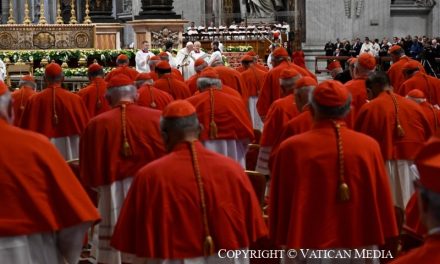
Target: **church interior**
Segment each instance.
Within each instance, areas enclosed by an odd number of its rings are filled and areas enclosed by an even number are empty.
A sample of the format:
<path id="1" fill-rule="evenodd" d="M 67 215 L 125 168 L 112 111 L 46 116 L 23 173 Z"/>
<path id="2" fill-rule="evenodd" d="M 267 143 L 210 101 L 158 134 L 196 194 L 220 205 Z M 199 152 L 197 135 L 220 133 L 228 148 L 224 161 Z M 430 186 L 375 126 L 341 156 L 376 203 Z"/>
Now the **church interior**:
<path id="1" fill-rule="evenodd" d="M 440 2 L 432 0 L 43 0 L 0 0 L 0 178 L 0 263 L 96 264 L 297 263 L 440 263 Z"/>

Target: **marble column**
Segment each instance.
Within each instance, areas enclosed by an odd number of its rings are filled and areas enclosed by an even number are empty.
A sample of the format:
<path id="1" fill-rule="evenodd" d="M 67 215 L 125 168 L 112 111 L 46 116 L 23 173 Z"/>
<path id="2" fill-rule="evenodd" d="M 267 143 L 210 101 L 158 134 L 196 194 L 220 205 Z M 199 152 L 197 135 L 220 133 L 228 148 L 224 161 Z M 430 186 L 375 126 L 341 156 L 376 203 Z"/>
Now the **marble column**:
<path id="1" fill-rule="evenodd" d="M 142 12 L 140 12 L 138 18 L 143 19 L 180 19 L 181 15 L 176 14 L 173 10 L 173 0 L 142 0 Z"/>

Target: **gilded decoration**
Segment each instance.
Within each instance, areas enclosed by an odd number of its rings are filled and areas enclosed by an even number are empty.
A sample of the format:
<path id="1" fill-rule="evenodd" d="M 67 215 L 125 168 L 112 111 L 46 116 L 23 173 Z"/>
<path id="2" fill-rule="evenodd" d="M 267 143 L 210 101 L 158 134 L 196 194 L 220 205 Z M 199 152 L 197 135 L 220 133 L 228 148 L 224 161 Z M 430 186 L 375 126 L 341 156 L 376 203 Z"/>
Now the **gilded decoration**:
<path id="1" fill-rule="evenodd" d="M 151 35 L 151 46 L 154 48 L 162 48 L 165 44 L 167 42 L 179 43 L 179 34 L 178 32 L 174 32 L 169 29 L 165 26 L 163 29 L 157 32 L 152 30 Z"/>
<path id="2" fill-rule="evenodd" d="M 78 25 L 47 25 L 0 25 L 0 49 L 9 50 L 20 50 L 59 49 L 73 49 L 78 48 L 82 49 L 91 48 L 95 48 L 95 25 L 86 25 L 82 24 Z"/>

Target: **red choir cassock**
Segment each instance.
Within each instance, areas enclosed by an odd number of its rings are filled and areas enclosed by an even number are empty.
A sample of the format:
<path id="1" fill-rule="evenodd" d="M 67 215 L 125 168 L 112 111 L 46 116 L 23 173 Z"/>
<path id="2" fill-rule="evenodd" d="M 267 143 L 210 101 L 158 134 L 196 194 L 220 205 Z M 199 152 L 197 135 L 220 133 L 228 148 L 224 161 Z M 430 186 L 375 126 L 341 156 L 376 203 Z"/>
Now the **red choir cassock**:
<path id="1" fill-rule="evenodd" d="M 0 124 L 0 139 L 2 167 L 0 177 L 2 188 L 0 195 L 2 202 L 2 208 L 0 212 L 0 237 L 30 235 L 37 233 L 54 232 L 85 222 L 94 222 L 100 219 L 95 207 L 92 203 L 76 177 L 72 172 L 53 145 L 45 138 L 38 134 L 11 126 L 1 119 Z"/>
<path id="2" fill-rule="evenodd" d="M 317 122 L 310 131 L 289 138 L 282 143 L 275 159 L 272 171 L 269 214 L 269 235 L 276 245 L 283 245 L 289 248 L 329 249 L 336 248 L 355 248 L 384 244 L 386 238 L 397 236 L 398 234 L 388 179 L 384 167 L 378 144 L 369 137 L 346 128 L 344 122 L 340 120 L 323 119 Z M 314 91 L 313 97 L 317 104 L 328 107 L 339 107 L 345 104 L 349 95 L 348 90 L 338 81 L 327 81 L 320 84 Z"/>
<path id="3" fill-rule="evenodd" d="M 59 84 L 50 84 L 46 89 L 30 98 L 21 118 L 20 127 L 40 133 L 50 138 L 68 137 L 74 135 L 81 135 L 89 120 L 88 112 L 80 96 L 63 89 Z M 46 74 L 48 77 L 53 76 L 58 76 L 63 73 L 61 67 L 55 63 L 51 63 L 46 68 Z"/>
<path id="4" fill-rule="evenodd" d="M 400 86 L 399 93 L 400 95 L 405 96 L 412 90 L 417 89 L 421 90 L 424 94 L 426 96 L 426 100 L 433 105 L 440 105 L 440 80 L 425 73 L 421 72 L 419 67 L 422 65 L 416 61 L 412 60 L 403 66 L 403 70 L 413 70 L 417 69 L 420 70 L 416 72 Z"/>
<path id="5" fill-rule="evenodd" d="M 105 80 L 99 76 L 95 77 L 91 80 L 89 85 L 82 89 L 77 93 L 83 100 L 88 111 L 90 117 L 93 117 L 97 115 L 106 111 L 110 110 L 111 108 L 105 97 L 105 94 L 107 90 L 107 84 Z M 89 66 L 88 71 L 89 74 L 92 74 L 102 70 L 102 66 L 98 64 L 94 63 Z"/>
<path id="6" fill-rule="evenodd" d="M 254 96 L 258 97 L 263 86 L 265 79 L 267 75 L 267 72 L 259 69 L 253 64 L 247 69 L 241 72 L 241 75 L 244 82 L 247 88 L 247 92 L 248 96 Z M 244 56 L 241 61 L 253 61 L 252 57 L 248 56 Z"/>
<path id="7" fill-rule="evenodd" d="M 301 50 L 293 52 L 292 57 L 293 63 L 294 63 L 299 66 L 305 69 L 306 69 L 305 60 L 305 55 L 303 51 Z"/>
<path id="8" fill-rule="evenodd" d="M 262 64 L 256 61 L 257 62 L 254 62 L 254 67 L 260 70 L 260 71 L 269 72 L 269 69 Z M 253 50 L 246 52 L 244 56 L 248 56 L 252 57 L 252 61 L 255 61 L 254 60 L 257 55 Z M 241 73 L 245 71 L 244 67 L 242 66 L 240 66 L 236 68 L 237 71 Z"/>
<path id="9" fill-rule="evenodd" d="M 81 177 L 88 186 L 95 187 L 107 185 L 125 178 L 134 176 L 138 169 L 150 162 L 162 156 L 165 152 L 161 136 L 159 130 L 160 111 L 144 107 L 128 102 L 121 102 L 112 108 L 113 109 L 93 118 L 87 126 L 81 138 L 80 145 L 80 167 Z M 116 87 L 129 85 L 130 80 L 123 75 L 119 75 L 110 80 L 109 87 Z"/>
<path id="10" fill-rule="evenodd" d="M 188 87 L 184 82 L 177 79 L 173 77 L 171 73 L 167 73 L 162 75 L 159 79 L 154 82 L 153 86 L 163 91 L 168 93 L 175 99 L 184 99 L 190 97 L 191 93 Z M 163 70 L 171 70 L 171 67 L 167 61 L 162 61 L 156 65 L 156 69 Z"/>
<path id="11" fill-rule="evenodd" d="M 437 135 L 428 142 L 416 157 L 416 165 L 420 174 L 419 184 L 425 189 L 431 193 L 438 195 L 440 195 L 440 138 Z M 392 262 L 394 264 L 430 263 L 438 263 L 440 259 L 440 232 L 438 226 L 434 226 L 436 217 L 438 222 L 438 216 L 432 216 L 437 212 L 433 212 L 431 207 L 430 212 L 427 212 L 428 208 L 423 208 L 424 214 L 431 214 L 430 229 L 423 245 L 414 249 L 407 254 L 399 258 Z M 421 196 L 417 193 L 418 198 L 419 200 Z"/>
<path id="12" fill-rule="evenodd" d="M 19 90 L 14 91 L 11 95 L 13 99 L 14 120 L 14 124 L 15 126 L 19 126 L 22 114 L 26 106 L 27 102 L 32 95 L 36 94 L 35 90 L 36 86 L 35 79 L 30 75 L 24 75 L 21 79 L 19 84 L 20 88 Z"/>
<path id="13" fill-rule="evenodd" d="M 248 89 L 240 73 L 237 71 L 231 68 L 224 66 L 217 66 L 213 68 L 218 74 L 223 84 L 228 86 L 234 89 L 240 93 L 242 97 L 246 105 L 249 97 L 248 93 Z"/>
<path id="14" fill-rule="evenodd" d="M 352 95 L 353 117 L 355 119 L 356 115 L 359 110 L 367 101 L 367 89 L 365 79 L 366 81 L 367 75 L 362 77 L 358 77 L 352 80 L 351 80 L 344 84 Z M 371 71 L 375 69 L 376 63 L 376 59 L 371 54 L 367 53 L 362 53 L 357 60 L 357 63 L 363 68 Z"/>
<path id="15" fill-rule="evenodd" d="M 169 154 L 158 160 L 145 166 L 137 173 L 122 209 L 112 240 L 112 246 L 122 251 L 134 254 L 139 258 L 172 259 L 184 259 L 209 256 L 215 257 L 220 249 L 240 249 L 249 247 L 251 243 L 266 235 L 267 231 L 262 218 L 261 210 L 249 180 L 241 167 L 235 162 L 223 156 L 205 149 L 199 141 L 177 143 L 171 150 Z M 163 118 L 177 118 L 186 117 L 196 114 L 194 107 L 187 102 L 179 100 L 170 104 L 164 109 Z"/>
<path id="16" fill-rule="evenodd" d="M 264 123 L 264 127 L 261 139 L 260 145 L 263 146 L 273 147 L 273 146 L 277 139 L 279 134 L 283 127 L 288 121 L 297 116 L 299 112 L 295 102 L 295 97 L 292 91 L 290 94 L 273 102 L 269 110 Z M 295 78 L 299 76 L 298 72 L 292 69 L 286 68 L 279 76 L 280 80 L 286 79 L 290 79 Z"/>
<path id="17" fill-rule="evenodd" d="M 193 95 L 198 91 L 197 83 L 197 80 L 200 75 L 200 72 L 197 72 L 193 75 L 187 80 L 185 82 L 188 86 L 192 96 Z M 201 65 L 205 64 L 207 65 L 206 61 L 204 59 L 198 58 L 194 63 L 194 68 L 200 67 Z"/>
<path id="18" fill-rule="evenodd" d="M 183 77 L 181 72 L 177 69 L 175 68 L 171 68 L 171 75 L 176 79 L 183 82 L 185 81 Z M 158 54 L 158 58 L 159 57 L 161 61 L 165 61 L 169 63 L 169 54 L 166 52 L 162 52 Z"/>
<path id="19" fill-rule="evenodd" d="M 258 100 L 257 107 L 258 112 L 260 116 L 264 119 L 269 109 L 271 104 L 276 100 L 281 97 L 281 91 L 279 81 L 279 77 L 282 71 L 286 68 L 292 68 L 300 73 L 303 77 L 308 76 L 316 79 L 316 76 L 304 69 L 294 64 L 290 63 L 286 61 L 283 61 L 269 72 L 266 78 Z M 287 52 L 284 48 L 277 48 L 273 53 L 273 57 L 278 58 L 287 57 L 289 56 Z"/>
<path id="20" fill-rule="evenodd" d="M 144 106 L 155 109 L 162 110 L 164 109 L 164 107 L 174 100 L 171 95 L 148 84 L 143 84 L 138 90 L 139 97 L 136 103 L 139 105 Z M 153 80 L 151 73 L 143 73 L 139 74 L 136 80 L 137 81 Z"/>
<path id="21" fill-rule="evenodd" d="M 405 82 L 405 78 L 403 72 L 403 68 L 406 63 L 410 61 L 415 61 L 410 58 L 404 55 L 397 61 L 398 62 L 393 63 L 387 72 L 388 75 L 394 92 L 402 96 L 405 96 L 406 94 L 401 93 L 400 90 L 401 85 Z M 392 53 L 402 48 L 398 45 L 395 45 L 389 49 L 388 53 Z M 420 67 L 421 71 L 425 73 L 423 66 L 419 63 L 418 63 Z"/>
<path id="22" fill-rule="evenodd" d="M 430 125 L 431 129 L 434 133 L 438 131 L 440 128 L 440 109 L 439 109 L 435 107 L 431 104 L 426 101 L 426 97 L 425 95 L 421 90 L 417 89 L 414 89 L 409 92 L 407 96 L 408 98 L 413 100 L 420 105 Z"/>
<path id="23" fill-rule="evenodd" d="M 242 100 L 234 96 L 228 94 L 214 87 L 212 87 L 187 99 L 197 110 L 199 120 L 204 128 L 201 133 L 200 138 L 201 141 L 212 139 L 248 139 L 252 140 L 254 138 L 252 125 Z M 216 130 L 215 134 L 212 124 L 215 124 Z"/>
<path id="24" fill-rule="evenodd" d="M 382 155 L 385 160 L 413 160 L 416 154 L 431 135 L 432 133 L 430 126 L 420 106 L 413 102 L 390 91 L 384 91 L 371 101 L 363 106 L 360 110 L 355 123 L 355 129 L 372 137 L 378 142 L 381 148 Z M 398 135 L 401 133 L 399 127 L 403 128 L 403 135 Z"/>

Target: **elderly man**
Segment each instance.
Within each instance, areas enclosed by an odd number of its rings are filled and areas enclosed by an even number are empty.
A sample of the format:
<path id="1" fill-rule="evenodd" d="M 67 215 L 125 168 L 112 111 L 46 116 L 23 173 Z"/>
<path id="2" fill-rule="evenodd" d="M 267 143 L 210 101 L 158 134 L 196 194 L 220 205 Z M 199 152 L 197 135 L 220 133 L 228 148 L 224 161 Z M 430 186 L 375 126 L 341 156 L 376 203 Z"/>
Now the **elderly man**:
<path id="1" fill-rule="evenodd" d="M 440 174 L 440 139 L 438 136 L 433 138 L 425 145 L 417 156 L 415 161 L 420 175 L 420 179 L 415 181 L 416 191 L 417 196 L 420 219 L 426 227 L 428 232 L 423 245 L 420 247 L 413 250 L 394 261 L 393 264 L 422 263 L 436 263 L 440 258 L 440 214 L 440 178 L 438 177 Z"/>
<path id="2" fill-rule="evenodd" d="M 399 94 L 407 95 L 411 90 L 416 89 L 420 89 L 426 96 L 428 102 L 434 105 L 440 105 L 440 80 L 425 73 L 423 71 L 419 62 L 414 60 L 410 60 L 410 61 L 404 64 L 402 68 L 403 73 L 406 80 L 402 84 L 399 89 Z"/>
<path id="3" fill-rule="evenodd" d="M 150 72 L 149 63 L 150 58 L 154 56 L 154 54 L 150 51 L 149 50 L 149 45 L 148 41 L 143 41 L 142 44 L 142 49 L 137 52 L 135 58 L 136 66 L 136 70 L 139 72 Z"/>
<path id="4" fill-rule="evenodd" d="M 234 89 L 240 94 L 244 102 L 247 106 L 248 102 L 248 90 L 244 81 L 240 73 L 236 70 L 232 68 L 228 67 L 223 64 L 223 61 L 212 64 L 215 70 L 218 74 L 223 84 Z"/>
<path id="5" fill-rule="evenodd" d="M 178 68 L 181 72 L 184 79 L 185 80 L 189 79 L 194 73 L 195 73 L 193 69 L 194 67 L 194 63 L 196 59 L 192 56 L 191 52 L 192 52 L 194 48 L 194 44 L 191 42 L 187 42 L 185 48 L 183 48 L 179 50 L 175 59 Z"/>
<path id="6" fill-rule="evenodd" d="M 247 150 L 247 145 L 254 137 L 251 123 L 244 104 L 241 99 L 222 91 L 222 83 L 216 71 L 211 68 L 204 69 L 197 81 L 198 88 L 200 93 L 186 99 L 195 106 L 200 121 L 204 128 L 200 136 L 200 139 L 206 148 L 212 150 L 229 157 L 235 160 L 245 167 L 245 157 Z"/>
<path id="7" fill-rule="evenodd" d="M 390 180 L 395 205 L 404 209 L 414 190 L 412 183 L 414 177 L 410 169 L 416 155 L 427 139 L 431 136 L 432 132 L 429 123 L 422 110 L 417 104 L 398 95 L 393 92 L 387 75 L 381 72 L 377 72 L 369 76 L 366 81 L 366 85 L 371 95 L 371 101 L 360 108 L 355 125 L 355 129 L 372 137 L 379 143 Z"/>
<path id="8" fill-rule="evenodd" d="M 138 96 L 136 88 L 127 76 L 120 74 L 112 78 L 109 83 L 106 97 L 113 109 L 95 117 L 87 126 L 81 139 L 80 146 L 80 173 L 85 184 L 97 190 L 99 199 L 98 204 L 98 209 L 102 217 L 102 221 L 98 228 L 99 237 L 97 263 L 120 264 L 124 261 L 130 263 L 130 256 L 126 256 L 108 246 L 123 203 L 135 174 L 142 166 L 162 156 L 165 151 L 160 137 L 159 126 L 160 111 L 136 105 L 135 102 Z"/>
<path id="9" fill-rule="evenodd" d="M 177 100 L 166 107 L 163 112 L 161 122 L 161 131 L 169 154 L 153 163 L 146 165 L 137 174 L 125 202 L 112 239 L 112 246 L 122 251 L 137 255 L 134 263 L 165 263 L 169 262 L 190 263 L 249 263 L 242 255 L 236 259 L 220 259 L 218 252 L 222 249 L 234 250 L 245 249 L 258 239 L 266 235 L 266 228 L 262 219 L 261 210 L 255 196 L 252 186 L 240 165 L 230 159 L 206 149 L 198 140 L 201 129 L 195 108 L 187 101 Z"/>
<path id="10" fill-rule="evenodd" d="M 425 94 L 421 90 L 417 89 L 413 89 L 407 94 L 406 98 L 407 98 L 415 102 L 419 105 L 420 105 L 430 125 L 432 131 L 435 133 L 440 130 L 440 110 L 439 108 L 434 106 L 428 102 L 427 101 Z"/>
<path id="11" fill-rule="evenodd" d="M 206 60 L 207 60 L 208 54 L 201 50 L 201 42 L 199 41 L 195 41 L 194 44 L 194 48 L 191 52 L 192 57 L 196 60 L 200 58 Z"/>
<path id="12" fill-rule="evenodd" d="M 144 106 L 155 109 L 162 110 L 173 100 L 172 96 L 166 92 L 160 90 L 154 87 L 153 86 L 154 81 L 151 73 L 143 73 L 138 75 L 136 79 L 136 86 L 138 90 L 138 94 L 139 96 L 137 102 L 138 105 Z"/>
<path id="13" fill-rule="evenodd" d="M 258 100 L 257 107 L 258 112 L 263 121 L 265 120 L 266 116 L 271 104 L 276 100 L 281 97 L 281 90 L 279 80 L 279 76 L 285 68 L 292 68 L 298 72 L 303 76 L 309 76 L 316 79 L 314 75 L 305 69 L 290 62 L 289 54 L 286 49 L 282 48 L 276 48 L 271 55 L 271 63 L 273 64 L 274 68 L 270 70 L 265 81 Z"/>
<path id="14" fill-rule="evenodd" d="M 35 94 L 36 85 L 34 77 L 30 75 L 23 75 L 19 82 L 19 90 L 14 91 L 11 95 L 13 100 L 12 107 L 13 105 L 14 113 L 14 120 L 13 124 L 16 126 L 19 126 L 20 120 L 27 103 L 30 97 Z"/>
<path id="15" fill-rule="evenodd" d="M 362 53 L 358 58 L 355 64 L 353 75 L 353 79 L 345 84 L 345 85 L 350 92 L 352 96 L 353 116 L 355 118 L 359 110 L 367 101 L 367 89 L 365 85 L 365 81 L 369 75 L 375 70 L 376 66 L 376 59 L 369 53 Z"/>
<path id="16" fill-rule="evenodd" d="M 283 97 L 273 102 L 268 112 L 265 122 L 260 144 L 261 146 L 259 153 L 256 169 L 259 172 L 265 175 L 270 175 L 269 166 L 269 157 L 273 146 L 277 139 L 279 134 L 283 127 L 288 121 L 297 116 L 299 112 L 295 104 L 294 90 L 297 82 L 302 76 L 295 70 L 291 68 L 286 68 L 280 73 L 279 80 Z"/>
<path id="17" fill-rule="evenodd" d="M 300 134 L 308 131 L 312 128 L 313 124 L 313 119 L 310 106 L 309 99 L 309 95 L 312 90 L 315 89 L 318 84 L 316 80 L 310 77 L 306 76 L 298 80 L 294 91 L 295 99 L 295 103 L 297 108 L 300 113 L 285 124 L 280 135 L 277 139 L 272 149 L 272 155 L 277 152 L 278 147 L 283 141 L 292 136 Z"/>
<path id="18" fill-rule="evenodd" d="M 11 95 L 3 81 L 0 81 L 0 146 L 2 153 L 0 173 L 1 190 L 0 195 L 2 206 L 0 213 L 0 259 L 2 263 L 77 263 L 79 259 L 86 230 L 96 221 L 100 219 L 97 211 L 77 179 L 55 148 L 47 139 L 35 133 L 16 128 L 11 125 L 13 119 Z"/>
<path id="19" fill-rule="evenodd" d="M 169 53 L 170 52 L 162 52 L 158 54 L 158 58 L 159 57 L 161 61 L 165 61 L 170 64 L 172 77 L 178 80 L 183 82 L 184 80 L 184 79 L 181 72 L 177 69 L 177 65 L 175 68 L 172 63 L 174 61 Z"/>
<path id="20" fill-rule="evenodd" d="M 311 93 L 311 109 L 315 122 L 313 128 L 309 131 L 285 140 L 281 145 L 275 159 L 272 171 L 269 212 L 269 233 L 276 246 L 283 246 L 290 249 L 298 249 L 302 248 L 323 250 L 328 249 L 375 249 L 384 244 L 387 238 L 396 237 L 398 233 L 389 185 L 378 144 L 368 136 L 352 131 L 346 127 L 343 118 L 350 109 L 351 99 L 349 91 L 338 81 L 331 80 L 322 82 Z M 355 263 L 371 263 L 369 259 L 356 259 L 352 256 Z M 303 263 L 315 263 L 301 255 L 299 260 Z M 314 258 L 310 254 L 306 252 L 307 258 Z"/>
<path id="21" fill-rule="evenodd" d="M 78 149 L 79 139 L 89 120 L 88 112 L 82 99 L 77 95 L 65 90 L 61 87 L 64 77 L 61 67 L 55 63 L 51 63 L 46 66 L 44 78 L 47 87 L 41 92 L 31 97 L 28 102 L 24 110 L 20 123 L 20 127 L 40 133 L 49 138 L 51 142 L 55 145 L 65 159 L 69 160 L 78 158 Z"/>
<path id="22" fill-rule="evenodd" d="M 203 59 L 201 58 L 197 58 L 194 64 L 194 69 L 196 74 L 192 75 L 185 83 L 187 84 L 192 95 L 197 92 L 197 80 L 202 70 L 208 67 L 208 63 Z"/>
<path id="23" fill-rule="evenodd" d="M 88 71 L 89 85 L 82 89 L 77 93 L 83 100 L 91 118 L 97 115 L 106 111 L 110 110 L 111 108 L 105 98 L 105 94 L 107 89 L 107 84 L 104 79 L 104 72 L 102 66 L 96 63 L 94 63 L 89 66 Z"/>
<path id="24" fill-rule="evenodd" d="M 154 82 L 153 86 L 159 89 L 168 93 L 175 99 L 184 99 L 190 97 L 191 95 L 190 91 L 186 83 L 173 77 L 171 65 L 166 61 L 161 61 L 156 65 L 155 70 L 158 75 L 159 79 Z"/>
<path id="25" fill-rule="evenodd" d="M 329 64 L 327 68 L 330 72 L 332 79 L 339 81 L 344 84 L 350 81 L 353 78 L 351 78 L 349 70 L 344 71 L 339 61 L 335 60 L 330 63 Z"/>
<path id="26" fill-rule="evenodd" d="M 127 76 L 133 81 L 134 81 L 138 74 L 138 72 L 134 69 L 130 67 L 129 66 L 129 60 L 128 56 L 124 54 L 120 54 L 116 59 L 116 63 L 117 67 L 111 71 L 106 75 L 105 80 L 108 82 L 114 76 L 119 74 L 123 74 Z"/>
<path id="27" fill-rule="evenodd" d="M 159 56 L 152 56 L 149 61 L 150 73 L 153 78 L 153 79 L 155 82 L 158 78 L 158 76 L 155 70 L 156 66 L 161 60 Z"/>
<path id="28" fill-rule="evenodd" d="M 408 62 L 413 60 L 406 56 L 404 51 L 402 47 L 398 45 L 393 45 L 388 51 L 391 57 L 393 63 L 387 72 L 389 78 L 391 83 L 390 83 L 393 88 L 394 92 L 404 97 L 407 94 L 400 93 L 399 89 L 405 80 L 403 72 L 403 66 Z M 419 63 L 421 72 L 425 73 L 423 66 Z"/>
<path id="29" fill-rule="evenodd" d="M 248 109 L 250 114 L 254 129 L 262 130 L 263 126 L 263 123 L 257 111 L 256 106 L 258 98 L 266 77 L 267 72 L 261 70 L 255 66 L 255 62 L 252 56 L 246 55 L 241 58 L 242 69 L 241 75 L 247 89 L 247 93 L 249 97 L 248 102 Z"/>

